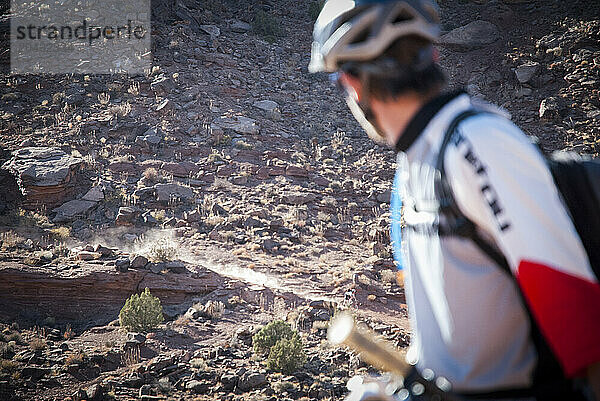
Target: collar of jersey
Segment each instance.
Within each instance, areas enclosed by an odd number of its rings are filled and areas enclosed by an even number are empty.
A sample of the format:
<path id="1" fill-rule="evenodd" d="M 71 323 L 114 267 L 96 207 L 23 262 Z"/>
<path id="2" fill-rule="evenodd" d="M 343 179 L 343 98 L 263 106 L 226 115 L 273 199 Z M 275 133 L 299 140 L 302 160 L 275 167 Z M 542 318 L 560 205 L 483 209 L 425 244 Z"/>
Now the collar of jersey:
<path id="1" fill-rule="evenodd" d="M 396 152 L 406 152 L 410 146 L 414 143 L 433 118 L 444 106 L 457 97 L 466 93 L 463 89 L 442 94 L 434 98 L 421 107 L 421 108 L 409 123 L 397 142 L 395 148 Z"/>

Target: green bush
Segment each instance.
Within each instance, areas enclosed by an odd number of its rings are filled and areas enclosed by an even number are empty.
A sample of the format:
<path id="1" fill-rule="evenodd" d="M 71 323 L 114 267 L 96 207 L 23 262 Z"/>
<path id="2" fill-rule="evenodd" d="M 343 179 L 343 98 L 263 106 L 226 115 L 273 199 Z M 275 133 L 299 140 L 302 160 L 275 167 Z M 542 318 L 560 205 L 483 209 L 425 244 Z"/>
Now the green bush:
<path id="1" fill-rule="evenodd" d="M 253 30 L 258 34 L 262 36 L 270 42 L 274 42 L 277 37 L 282 36 L 282 31 L 280 27 L 280 23 L 276 17 L 263 10 L 258 10 L 255 14 L 252 22 Z"/>
<path id="2" fill-rule="evenodd" d="M 303 349 L 303 344 L 300 336 L 295 332 L 290 340 L 286 338 L 280 339 L 271 349 L 267 361 L 267 367 L 272 370 L 286 374 L 291 374 L 306 363 L 306 356 Z"/>
<path id="3" fill-rule="evenodd" d="M 268 355 L 272 347 L 281 339 L 291 339 L 296 332 L 292 329 L 290 325 L 281 320 L 274 320 L 268 324 L 253 336 L 253 347 L 255 352 L 264 355 Z"/>
<path id="4" fill-rule="evenodd" d="M 298 333 L 292 329 L 290 325 L 283 321 L 279 320 L 275 320 L 268 324 L 253 336 L 253 348 L 256 353 L 264 355 L 268 355 L 267 361 L 267 365 L 269 369 L 287 374 L 293 373 L 306 362 L 306 356 L 303 349 L 303 343 Z"/>
<path id="5" fill-rule="evenodd" d="M 142 332 L 147 332 L 153 330 L 164 320 L 162 312 L 162 306 L 159 298 L 152 295 L 147 287 L 141 294 L 134 294 L 126 300 L 125 304 L 121 310 L 119 316 L 120 325 L 131 331 Z"/>

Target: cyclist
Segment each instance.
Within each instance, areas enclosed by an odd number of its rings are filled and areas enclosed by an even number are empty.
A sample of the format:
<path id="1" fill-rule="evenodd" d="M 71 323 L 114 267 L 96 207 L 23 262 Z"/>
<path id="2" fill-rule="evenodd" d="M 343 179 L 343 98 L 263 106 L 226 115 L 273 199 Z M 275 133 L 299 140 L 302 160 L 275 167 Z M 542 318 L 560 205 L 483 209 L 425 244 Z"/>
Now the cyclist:
<path id="1" fill-rule="evenodd" d="M 469 399 L 582 400 L 591 393 L 582 381 L 598 387 L 600 366 L 600 287 L 577 233 L 562 202 L 545 161 L 537 147 L 498 109 L 490 105 L 476 105 L 465 91 L 446 91 L 446 78 L 437 61 L 435 43 L 440 32 L 438 6 L 429 0 L 328 0 L 316 21 L 309 71 L 332 73 L 345 91 L 349 108 L 371 138 L 397 150 L 397 169 L 392 198 L 392 236 L 396 259 L 402 260 L 407 301 L 413 333 L 407 358 L 418 370 L 429 369 L 451 381 L 455 392 Z M 465 235 L 454 225 L 457 219 L 471 223 L 470 235 Z M 451 192 L 454 207 L 450 214 L 440 208 Z M 405 223 L 400 244 L 400 198 Z M 448 140 L 440 161 L 438 156 L 447 136 Z M 453 124 L 452 135 L 445 135 Z"/>

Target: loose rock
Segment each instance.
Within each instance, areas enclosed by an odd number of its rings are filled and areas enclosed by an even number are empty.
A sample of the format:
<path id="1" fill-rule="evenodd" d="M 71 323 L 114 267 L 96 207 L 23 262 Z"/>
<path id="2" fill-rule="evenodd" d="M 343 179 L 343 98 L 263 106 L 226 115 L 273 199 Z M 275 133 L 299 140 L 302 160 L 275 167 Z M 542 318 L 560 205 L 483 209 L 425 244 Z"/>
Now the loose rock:
<path id="1" fill-rule="evenodd" d="M 537 74 L 540 68 L 540 64 L 537 62 L 529 62 L 524 64 L 523 64 L 516 68 L 515 73 L 517 80 L 521 83 L 527 83 L 531 81 L 533 77 Z"/>
<path id="2" fill-rule="evenodd" d="M 440 43 L 448 47 L 461 51 L 468 51 L 481 48 L 494 42 L 500 38 L 500 34 L 498 28 L 493 24 L 486 21 L 478 20 L 470 23 L 462 27 L 457 28 L 442 36 L 440 40 Z"/>
<path id="3" fill-rule="evenodd" d="M 65 203 L 59 207 L 52 210 L 53 213 L 57 213 L 53 219 L 53 222 L 58 223 L 69 221 L 77 217 L 82 216 L 94 206 L 97 204 L 91 201 L 83 200 L 73 200 Z"/>
<path id="4" fill-rule="evenodd" d="M 134 269 L 140 269 L 145 267 L 148 263 L 148 259 L 145 257 L 141 255 L 136 255 L 131 258 L 130 265 L 130 267 Z"/>
<path id="5" fill-rule="evenodd" d="M 246 372 L 239 378 L 238 387 L 241 391 L 248 391 L 261 386 L 267 382 L 265 375 L 257 372 L 248 371 L 250 372 Z"/>
<path id="6" fill-rule="evenodd" d="M 2 167 L 10 172 L 15 176 L 21 192 L 25 197 L 24 205 L 28 207 L 40 207 L 38 205 L 55 206 L 65 201 L 73 192 L 78 179 L 77 173 L 81 170 L 83 159 L 68 155 L 62 150 L 57 148 L 35 147 L 27 147 L 16 150 L 11 157 Z"/>

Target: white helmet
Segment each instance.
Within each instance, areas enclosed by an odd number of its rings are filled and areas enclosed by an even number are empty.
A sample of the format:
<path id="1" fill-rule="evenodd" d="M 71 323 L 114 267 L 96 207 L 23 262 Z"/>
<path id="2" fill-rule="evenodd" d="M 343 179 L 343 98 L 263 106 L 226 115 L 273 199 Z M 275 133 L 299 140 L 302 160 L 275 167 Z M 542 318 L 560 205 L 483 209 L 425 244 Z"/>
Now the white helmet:
<path id="1" fill-rule="evenodd" d="M 440 32 L 438 7 L 434 0 L 328 0 L 315 23 L 311 56 L 309 67 L 309 72 L 336 72 L 342 63 L 349 61 L 364 62 L 375 59 L 379 56 L 398 38 L 411 35 L 419 36 L 434 43 L 438 38 Z"/>

